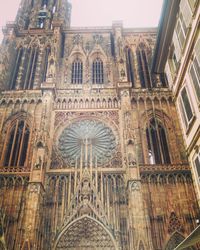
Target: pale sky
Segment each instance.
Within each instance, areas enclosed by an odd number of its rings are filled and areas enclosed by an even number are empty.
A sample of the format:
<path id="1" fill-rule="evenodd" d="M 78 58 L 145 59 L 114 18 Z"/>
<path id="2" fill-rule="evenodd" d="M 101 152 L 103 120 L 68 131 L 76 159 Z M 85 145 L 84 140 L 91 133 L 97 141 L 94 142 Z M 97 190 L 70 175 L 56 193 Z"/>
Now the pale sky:
<path id="1" fill-rule="evenodd" d="M 158 24 L 160 16 L 163 0 L 104 0 L 71 0 L 72 6 L 72 21 L 71 26 L 111 26 L 113 21 L 118 20 L 122 20 L 124 24 L 124 27 L 156 27 Z M 14 21 L 18 7 L 19 7 L 20 0 L 5 0 L 7 1 L 0 0 L 0 29 L 5 25 L 7 21 Z M 2 38 L 2 32 L 0 32 L 0 41 Z"/>

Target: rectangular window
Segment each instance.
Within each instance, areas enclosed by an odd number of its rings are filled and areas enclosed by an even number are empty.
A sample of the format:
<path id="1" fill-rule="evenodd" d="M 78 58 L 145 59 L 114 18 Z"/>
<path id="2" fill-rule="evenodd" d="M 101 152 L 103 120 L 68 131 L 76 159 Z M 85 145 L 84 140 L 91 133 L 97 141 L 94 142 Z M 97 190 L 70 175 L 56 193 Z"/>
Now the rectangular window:
<path id="1" fill-rule="evenodd" d="M 173 68 L 173 72 L 176 72 L 176 68 L 178 67 L 178 62 L 176 56 L 175 52 L 174 54 L 173 52 L 172 58 Z"/>
<path id="2" fill-rule="evenodd" d="M 183 22 L 185 26 L 187 30 L 187 28 L 188 28 L 191 22 L 192 18 L 192 9 L 190 3 L 193 4 L 192 2 L 193 2 L 195 1 L 191 1 L 189 2 L 188 0 L 181 0 L 180 5 L 180 13 L 182 13 L 182 15 L 181 19 L 183 25 Z M 186 35 L 186 32 L 185 33 Z"/>
<path id="3" fill-rule="evenodd" d="M 199 102 L 200 102 L 200 65 L 199 65 L 197 60 L 195 57 L 194 60 L 191 66 L 190 70 L 190 74 L 192 81 L 196 94 L 197 97 Z"/>
<path id="4" fill-rule="evenodd" d="M 186 128 L 188 128 L 189 125 L 192 120 L 193 116 L 194 116 L 193 113 L 191 104 L 189 98 L 186 88 L 184 87 L 181 92 L 180 99 L 180 106 L 183 118 Z"/>
<path id="5" fill-rule="evenodd" d="M 190 71 L 190 75 L 193 86 L 199 103 L 200 101 L 200 39 L 199 39 L 195 47 L 194 52 L 195 50 L 193 62 L 191 64 Z"/>
<path id="6" fill-rule="evenodd" d="M 185 22 L 183 18 L 182 13 L 180 13 L 179 16 L 179 18 L 177 22 L 176 29 L 175 28 L 176 32 L 181 49 L 182 48 L 183 48 L 185 41 L 186 37 L 187 29 Z"/>
<path id="7" fill-rule="evenodd" d="M 177 61 L 178 63 L 181 57 L 181 49 L 180 44 L 178 39 L 177 34 L 178 33 L 174 32 L 173 37 L 173 42 L 174 52 L 172 56 L 173 57 L 175 56 L 175 62 L 173 62 L 177 64 Z M 172 58 L 173 59 L 174 61 L 174 58 Z"/>
<path id="8" fill-rule="evenodd" d="M 198 176 L 199 182 L 200 180 L 200 152 L 195 159 L 194 161 L 194 165 L 195 165 Z"/>

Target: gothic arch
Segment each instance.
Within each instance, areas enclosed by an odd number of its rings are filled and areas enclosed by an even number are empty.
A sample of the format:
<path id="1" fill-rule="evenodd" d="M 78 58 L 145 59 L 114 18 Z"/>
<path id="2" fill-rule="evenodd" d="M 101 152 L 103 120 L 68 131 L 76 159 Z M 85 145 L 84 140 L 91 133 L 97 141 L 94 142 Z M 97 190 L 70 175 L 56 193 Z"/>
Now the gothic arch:
<path id="1" fill-rule="evenodd" d="M 168 134 L 167 131 L 165 124 L 155 117 L 151 117 L 153 118 L 150 118 L 146 126 L 146 144 L 148 149 L 148 153 L 149 163 L 152 164 L 170 164 L 171 162 Z"/>
<path id="2" fill-rule="evenodd" d="M 106 63 L 106 59 L 107 57 L 105 53 L 101 47 L 99 48 L 97 49 L 99 50 L 94 50 L 90 53 L 89 58 L 90 63 L 92 63 L 95 58 L 97 58 L 97 57 L 101 59 L 104 63 Z"/>
<path id="3" fill-rule="evenodd" d="M 164 248 L 164 250 L 174 250 L 185 238 L 184 236 L 177 231 L 173 233 L 167 242 Z"/>
<path id="4" fill-rule="evenodd" d="M 144 244 L 142 240 L 141 239 L 138 246 L 138 250 L 145 250 L 146 249 Z"/>
<path id="5" fill-rule="evenodd" d="M 73 62 L 77 57 L 83 61 L 84 63 L 86 59 L 86 57 L 85 53 L 81 50 L 76 51 L 78 50 L 74 51 L 73 50 L 69 56 L 69 62 Z"/>
<path id="6" fill-rule="evenodd" d="M 16 120 L 19 119 L 26 120 L 28 124 L 28 125 L 32 123 L 31 122 L 32 118 L 30 114 L 23 111 L 21 112 L 17 112 L 14 114 L 8 117 L 5 121 L 3 125 L 3 126 L 5 129 L 6 130 L 9 128 L 7 127 L 11 125 L 12 127 L 13 122 L 14 124 Z"/>
<path id="7" fill-rule="evenodd" d="M 107 228 L 99 221 L 87 215 L 83 215 L 83 216 L 73 221 L 67 225 L 68 226 L 63 227 L 56 240 L 53 249 L 54 250 L 64 249 L 67 250 L 72 248 L 77 249 L 83 249 L 82 246 L 86 244 L 88 248 L 89 247 L 95 247 L 95 249 L 100 250 L 102 249 L 107 250 L 117 250 L 117 244 L 113 236 Z"/>
<path id="8" fill-rule="evenodd" d="M 30 116 L 24 112 L 20 112 L 13 115 L 11 116 L 4 122 L 3 127 L 3 135 L 1 139 L 3 143 L 3 147 L 0 150 L 2 150 L 1 153 L 1 165 L 9 167 L 18 166 L 23 167 L 27 165 L 28 157 L 28 151 L 29 149 L 28 144 L 30 140 L 31 136 L 31 132 L 32 128 L 30 126 L 31 122 Z"/>
<path id="9" fill-rule="evenodd" d="M 126 62 L 128 77 L 128 81 L 131 82 L 132 86 L 133 87 L 134 87 L 135 81 L 135 75 L 134 60 L 135 60 L 133 52 L 131 48 L 127 46 L 125 49 L 126 57 Z"/>
<path id="10" fill-rule="evenodd" d="M 148 55 L 151 50 L 150 51 L 148 46 L 147 46 L 142 42 L 140 42 L 137 47 L 136 54 L 137 55 L 138 67 L 139 76 L 141 84 L 141 88 L 151 88 L 152 86 L 151 75 L 149 65 Z"/>

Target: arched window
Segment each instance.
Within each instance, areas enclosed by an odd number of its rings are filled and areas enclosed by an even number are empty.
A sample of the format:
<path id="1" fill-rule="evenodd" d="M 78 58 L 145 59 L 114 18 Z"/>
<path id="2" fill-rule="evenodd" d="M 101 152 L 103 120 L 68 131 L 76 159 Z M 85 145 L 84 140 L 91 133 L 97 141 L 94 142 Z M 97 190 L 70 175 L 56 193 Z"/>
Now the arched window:
<path id="1" fill-rule="evenodd" d="M 72 72 L 71 83 L 76 84 L 82 84 L 83 80 L 83 64 L 81 60 L 77 58 L 72 64 Z"/>
<path id="2" fill-rule="evenodd" d="M 92 83 L 95 84 L 100 84 L 104 83 L 104 73 L 103 62 L 100 58 L 96 58 L 93 62 L 92 69 Z"/>
<path id="3" fill-rule="evenodd" d="M 150 75 L 148 62 L 146 54 L 146 50 L 144 49 L 144 45 L 141 45 L 137 50 L 136 52 L 137 56 L 138 63 L 138 67 L 139 75 L 142 89 L 143 88 L 151 88 L 151 79 Z"/>
<path id="4" fill-rule="evenodd" d="M 179 232 L 175 232 L 171 237 L 168 242 L 165 248 L 165 250 L 169 250 L 174 249 L 184 240 L 184 238 Z M 191 248 L 186 248 L 189 249 Z"/>
<path id="5" fill-rule="evenodd" d="M 142 241 L 140 241 L 139 246 L 139 250 L 145 250 L 145 249 L 144 245 Z"/>
<path id="6" fill-rule="evenodd" d="M 164 129 L 160 122 L 159 123 L 155 118 L 151 119 L 149 124 L 146 130 L 146 133 L 148 146 L 149 160 L 150 164 L 169 164 L 170 162 L 170 158 L 167 140 L 166 134 Z"/>
<path id="7" fill-rule="evenodd" d="M 29 140 L 30 132 L 29 128 L 25 121 L 21 120 L 17 120 L 15 124 L 11 127 L 11 129 L 7 131 L 6 140 L 4 151 L 5 153 L 3 166 L 24 166 L 25 164 L 26 157 L 28 145 Z"/>
<path id="8" fill-rule="evenodd" d="M 134 59 L 133 54 L 130 48 L 127 48 L 126 51 L 126 55 L 127 67 L 128 77 L 128 81 L 132 83 L 132 87 L 134 87 Z"/>

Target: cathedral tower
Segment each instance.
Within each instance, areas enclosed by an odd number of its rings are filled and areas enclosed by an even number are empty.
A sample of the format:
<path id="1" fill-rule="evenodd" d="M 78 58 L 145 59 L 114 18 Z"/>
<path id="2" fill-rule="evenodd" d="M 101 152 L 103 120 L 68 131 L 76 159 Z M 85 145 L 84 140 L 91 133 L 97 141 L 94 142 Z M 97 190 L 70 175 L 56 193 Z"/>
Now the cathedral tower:
<path id="1" fill-rule="evenodd" d="M 86 28 L 70 28 L 71 4 L 66 0 L 22 0 L 15 23 L 9 23 L 4 30 L 4 38 L 1 49 L 0 74 L 0 190 L 1 194 L 0 207 L 0 249 L 83 250 L 152 250 L 173 249 L 196 225 L 196 219 L 199 212 L 182 138 L 172 94 L 164 75 L 152 72 L 150 67 L 156 39 L 156 29 L 125 29 L 121 22 L 114 22 L 112 27 Z"/>

